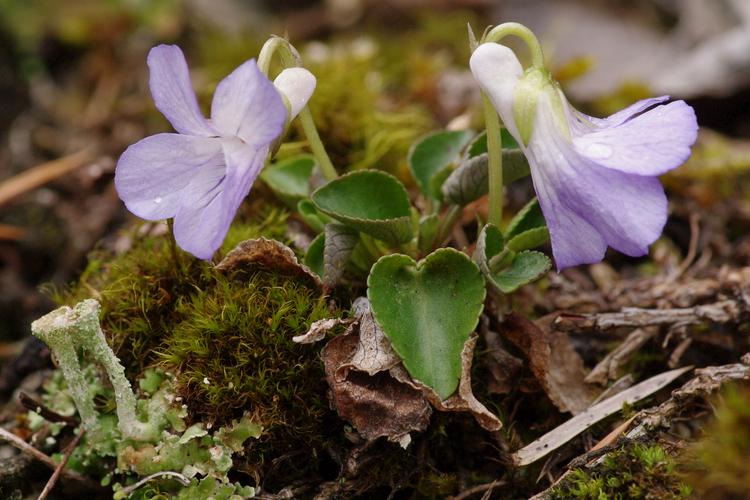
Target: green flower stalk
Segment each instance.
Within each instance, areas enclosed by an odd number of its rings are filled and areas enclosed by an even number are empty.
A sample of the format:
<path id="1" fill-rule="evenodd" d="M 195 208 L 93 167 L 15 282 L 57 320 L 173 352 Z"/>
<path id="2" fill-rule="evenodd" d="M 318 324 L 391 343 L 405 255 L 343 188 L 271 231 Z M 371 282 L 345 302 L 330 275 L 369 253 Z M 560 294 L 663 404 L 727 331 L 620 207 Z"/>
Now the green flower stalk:
<path id="1" fill-rule="evenodd" d="M 307 104 L 305 103 L 298 115 L 300 122 L 313 154 L 323 174 L 328 181 L 336 179 L 338 175 L 322 142 Z M 263 46 L 258 57 L 258 67 L 265 75 L 269 75 L 271 62 L 274 55 L 278 55 L 285 69 L 299 67 L 301 63 L 299 55 L 295 48 L 284 38 L 272 36 Z"/>
<path id="2" fill-rule="evenodd" d="M 482 90 L 483 109 L 487 134 L 489 186 L 489 207 L 488 222 L 498 227 L 501 225 L 503 208 L 503 181 L 502 150 L 500 130 L 500 123 L 498 115 L 486 93 Z M 533 68 L 544 69 L 544 59 L 540 44 L 534 34 L 527 28 L 519 23 L 509 22 L 497 26 L 489 31 L 482 39 L 481 43 L 498 42 L 508 36 L 517 36 L 528 46 L 531 53 Z"/>

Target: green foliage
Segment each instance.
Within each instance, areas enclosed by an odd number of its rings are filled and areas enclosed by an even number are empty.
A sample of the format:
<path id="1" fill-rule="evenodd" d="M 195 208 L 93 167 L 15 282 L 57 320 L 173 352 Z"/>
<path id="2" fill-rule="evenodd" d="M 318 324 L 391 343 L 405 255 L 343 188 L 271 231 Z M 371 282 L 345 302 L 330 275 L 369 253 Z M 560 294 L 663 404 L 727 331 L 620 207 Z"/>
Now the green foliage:
<path id="1" fill-rule="evenodd" d="M 296 208 L 298 201 L 310 195 L 309 183 L 309 179 L 316 164 L 314 157 L 310 155 L 298 155 L 273 163 L 262 170 L 260 177 L 274 192 L 283 201 L 289 205 L 292 209 Z"/>
<path id="2" fill-rule="evenodd" d="M 370 170 L 363 170 L 350 173 L 332 181 L 312 193 L 312 201 L 319 210 L 352 228 L 393 244 L 404 243 L 410 240 L 413 234 L 409 196 L 404 186 L 393 176 L 382 171 Z"/>
<path id="3" fill-rule="evenodd" d="M 468 130 L 461 131 L 440 131 L 431 133 L 415 142 L 410 150 L 408 157 L 409 168 L 420 189 L 425 196 L 438 200 L 442 198 L 439 185 L 435 188 L 434 178 L 450 170 L 453 163 L 458 161 L 460 153 L 473 136 L 473 132 Z"/>
<path id="4" fill-rule="evenodd" d="M 172 257 L 168 236 L 136 237 L 128 253 L 117 256 L 101 251 L 95 253 L 78 284 L 56 297 L 60 302 L 73 303 L 80 298 L 93 295 L 102 302 L 102 326 L 108 341 L 123 363 L 131 381 L 143 374 L 144 391 L 153 389 L 153 374 L 148 370 L 155 367 L 174 375 L 174 390 L 188 410 L 188 423 L 202 422 L 215 427 L 228 423 L 249 411 L 254 420 L 267 430 L 261 440 L 252 443 L 247 456 L 258 468 L 296 445 L 315 448 L 328 436 L 321 426 L 330 426 L 324 371 L 315 347 L 295 345 L 290 338 L 304 333 L 313 321 L 338 314 L 329 310 L 325 296 L 305 282 L 260 267 L 226 274 L 216 271 L 210 263 L 199 261 L 181 253 L 177 264 Z M 270 209 L 259 223 L 234 222 L 221 253 L 226 253 L 230 246 L 250 237 L 282 235 L 285 229 L 286 213 Z M 304 467 L 315 467 L 315 462 L 307 462 Z"/>
<path id="5" fill-rule="evenodd" d="M 621 499 L 653 499 L 686 497 L 690 495 L 690 487 L 683 482 L 676 471 L 674 458 L 660 445 L 630 444 L 607 455 L 602 464 L 592 469 L 576 469 L 559 485 L 552 490 L 551 499 L 586 499 L 590 500 Z"/>
<path id="6" fill-rule="evenodd" d="M 474 254 L 474 259 L 488 282 L 502 293 L 511 293 L 521 286 L 533 282 L 549 270 L 551 266 L 550 258 L 540 252 L 525 250 L 525 248 L 532 247 L 545 242 L 548 234 L 545 227 L 529 229 L 520 233 L 506 243 L 506 239 L 500 230 L 491 224 L 486 224 L 480 233 Z M 513 220 L 510 228 L 522 227 L 520 223 Z"/>
<path id="7" fill-rule="evenodd" d="M 416 379 L 434 389 L 442 399 L 447 399 L 457 388 L 461 371 L 461 352 L 466 341 L 476 326 L 484 304 L 485 290 L 484 281 L 475 264 L 464 254 L 453 249 L 443 248 L 434 252 L 418 263 L 406 255 L 396 254 L 383 257 L 372 267 L 368 280 L 368 296 L 376 320 L 390 340 L 410 374 Z"/>

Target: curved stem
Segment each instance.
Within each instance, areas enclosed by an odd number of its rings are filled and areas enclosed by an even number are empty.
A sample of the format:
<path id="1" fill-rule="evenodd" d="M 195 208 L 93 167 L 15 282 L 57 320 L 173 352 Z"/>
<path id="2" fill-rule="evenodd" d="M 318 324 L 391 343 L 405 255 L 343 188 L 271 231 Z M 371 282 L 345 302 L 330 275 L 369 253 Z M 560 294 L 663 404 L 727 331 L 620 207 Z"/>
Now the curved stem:
<path id="1" fill-rule="evenodd" d="M 442 246 L 451 233 L 452 230 L 459 218 L 463 212 L 463 207 L 459 205 L 450 205 L 441 222 L 435 240 L 433 244 L 433 248 Z"/>
<path id="2" fill-rule="evenodd" d="M 487 141 L 489 183 L 489 205 L 488 222 L 499 228 L 502 220 L 503 204 L 503 180 L 502 147 L 500 124 L 499 117 L 487 95 L 482 91 L 483 107 Z"/>
<path id="3" fill-rule="evenodd" d="M 544 58 L 540 43 L 531 30 L 522 24 L 514 22 L 508 22 L 495 27 L 487 33 L 482 42 L 498 42 L 508 36 L 516 36 L 522 40 L 528 47 L 530 51 L 532 59 L 532 66 L 540 69 L 544 67 Z"/>
<path id="4" fill-rule="evenodd" d="M 299 120 L 313 154 L 323 174 L 329 180 L 337 179 L 338 175 L 321 140 L 308 106 L 306 105 L 299 113 Z M 273 36 L 263 46 L 258 57 L 257 64 L 260 70 L 268 77 L 271 63 L 274 55 L 278 55 L 284 68 L 298 67 L 298 57 L 294 48 L 287 40 Z"/>

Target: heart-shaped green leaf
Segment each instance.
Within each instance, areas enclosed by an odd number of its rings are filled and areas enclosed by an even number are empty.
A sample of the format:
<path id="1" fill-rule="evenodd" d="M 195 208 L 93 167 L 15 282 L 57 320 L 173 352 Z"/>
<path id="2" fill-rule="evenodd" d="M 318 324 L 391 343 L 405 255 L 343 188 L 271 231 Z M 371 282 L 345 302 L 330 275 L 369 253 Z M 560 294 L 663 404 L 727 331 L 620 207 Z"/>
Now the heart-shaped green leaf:
<path id="1" fill-rule="evenodd" d="M 491 224 L 486 224 L 482 230 L 477 240 L 475 252 L 473 257 L 487 281 L 502 293 L 511 293 L 519 287 L 533 281 L 550 269 L 551 261 L 546 255 L 535 251 L 521 251 L 520 253 L 510 248 L 510 241 L 507 245 L 503 245 L 503 236 L 499 229 Z M 546 226 L 541 228 L 532 229 L 515 237 L 521 241 L 526 234 L 537 230 L 546 230 Z"/>
<path id="2" fill-rule="evenodd" d="M 341 222 L 357 230 L 392 244 L 398 244 L 410 241 L 414 234 L 411 216 L 411 207 L 406 189 L 400 181 L 388 173 L 375 170 L 361 170 L 347 174 L 332 181 L 318 189 L 312 195 L 312 201 L 320 211 Z"/>
<path id="3" fill-rule="evenodd" d="M 310 155 L 297 155 L 272 164 L 262 170 L 260 177 L 282 201 L 294 208 L 300 199 L 308 196 L 310 192 L 309 185 L 309 180 L 316 163 L 315 159 Z"/>
<path id="4" fill-rule="evenodd" d="M 432 179 L 443 171 L 443 181 L 446 172 L 454 162 L 458 161 L 462 150 L 471 139 L 473 135 L 472 131 L 464 130 L 462 131 L 441 131 L 429 134 L 418 140 L 412 147 L 408 156 L 408 164 L 414 178 L 423 194 L 434 199 L 441 199 L 440 183 Z"/>
<path id="5" fill-rule="evenodd" d="M 465 343 L 476 326 L 482 310 L 486 291 L 480 271 L 468 256 L 454 249 L 443 248 L 434 252 L 418 263 L 406 255 L 394 254 L 383 257 L 372 267 L 368 280 L 368 295 L 375 318 L 393 345 L 411 376 L 434 389 L 443 400 L 447 398 L 457 389 L 461 371 L 461 352 Z"/>

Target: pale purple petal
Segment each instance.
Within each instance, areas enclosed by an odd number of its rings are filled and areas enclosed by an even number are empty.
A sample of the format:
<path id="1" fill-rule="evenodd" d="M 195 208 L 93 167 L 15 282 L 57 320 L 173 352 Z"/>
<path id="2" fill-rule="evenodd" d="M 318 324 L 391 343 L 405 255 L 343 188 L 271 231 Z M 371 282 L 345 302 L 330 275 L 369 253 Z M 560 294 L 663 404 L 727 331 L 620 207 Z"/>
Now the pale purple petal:
<path id="1" fill-rule="evenodd" d="M 690 148 L 697 138 L 698 127 L 695 114 L 692 108 L 683 101 L 677 101 L 664 105 L 659 105 L 621 122 L 622 115 L 610 123 L 609 119 L 602 121 L 596 129 L 584 134 L 573 138 L 574 147 L 582 155 L 590 158 L 600 165 L 627 173 L 652 176 L 660 175 L 684 163 L 691 154 Z M 647 107 L 641 106 L 641 110 Z"/>
<path id="2" fill-rule="evenodd" d="M 247 195 L 267 156 L 267 148 L 258 150 L 235 139 L 222 139 L 222 154 L 227 166 L 220 176 L 204 176 L 199 185 L 191 185 L 189 190 L 194 190 L 194 195 L 189 196 L 189 203 L 184 204 L 175 216 L 174 225 L 175 238 L 180 247 L 201 259 L 209 259 L 222 244 L 238 208 Z"/>
<path id="3" fill-rule="evenodd" d="M 174 45 L 159 45 L 150 50 L 147 61 L 150 72 L 149 85 L 157 108 L 169 121 L 178 133 L 201 136 L 216 136 L 216 132 L 205 119 L 200 110 L 190 80 L 187 63 L 180 48 Z"/>
<path id="4" fill-rule="evenodd" d="M 191 184 L 202 177 L 216 171 L 224 171 L 224 158 L 220 139 L 167 133 L 163 133 L 148 137 L 128 147 L 118 161 L 115 173 L 115 186 L 120 197 L 131 212 L 140 217 L 149 220 L 158 220 L 173 217 L 179 210 L 182 205 L 192 203 L 191 197 L 196 192 L 187 189 Z"/>
<path id="5" fill-rule="evenodd" d="M 630 174 L 604 167 L 577 152 L 557 128 L 545 95 L 541 96 L 534 130 L 527 152 L 535 188 L 550 231 L 553 252 L 558 269 L 602 260 L 607 244 L 626 255 L 641 256 L 647 254 L 649 245 L 660 236 L 667 217 L 667 200 L 658 178 Z"/>
<path id="6" fill-rule="evenodd" d="M 666 95 L 662 96 L 644 99 L 637 102 L 605 118 L 586 117 L 596 124 L 600 124 L 606 126 L 616 126 L 645 111 L 650 108 L 668 101 L 671 96 Z"/>
<path id="7" fill-rule="evenodd" d="M 257 148 L 266 146 L 276 139 L 281 133 L 287 118 L 287 111 L 281 97 L 273 84 L 258 68 L 254 60 L 249 60 L 240 66 L 218 84 L 212 101 L 211 118 L 214 126 L 225 135 L 238 137 L 247 143 Z"/>

